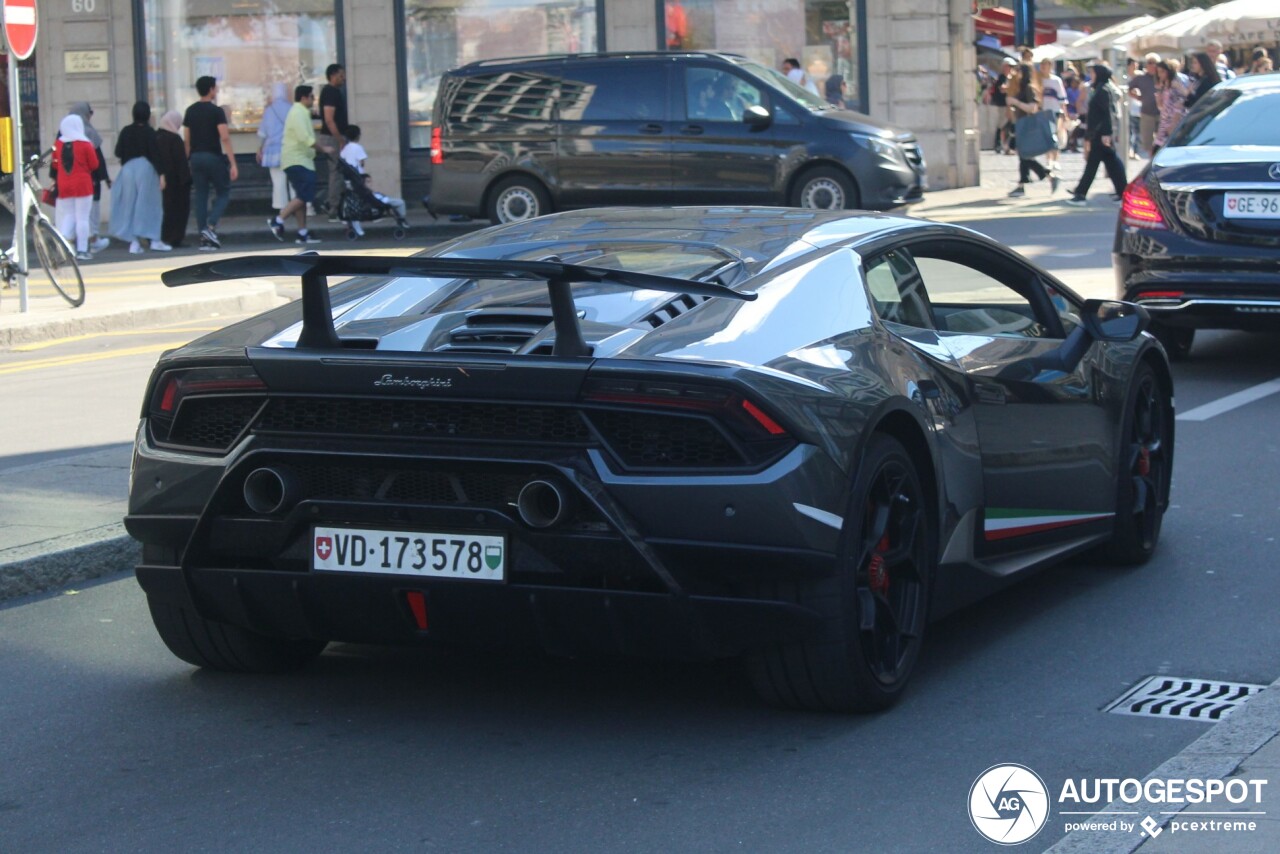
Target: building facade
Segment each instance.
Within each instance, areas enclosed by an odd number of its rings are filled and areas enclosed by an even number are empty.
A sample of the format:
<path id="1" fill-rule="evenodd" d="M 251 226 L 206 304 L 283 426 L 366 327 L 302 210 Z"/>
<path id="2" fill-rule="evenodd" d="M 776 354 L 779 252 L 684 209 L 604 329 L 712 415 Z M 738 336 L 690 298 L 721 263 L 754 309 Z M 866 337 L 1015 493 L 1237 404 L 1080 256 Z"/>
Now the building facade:
<path id="1" fill-rule="evenodd" d="M 346 66 L 350 119 L 361 126 L 376 182 L 417 199 L 428 186 L 431 109 L 442 73 L 457 65 L 495 57 L 615 50 L 718 50 L 741 53 L 776 67 L 785 57 L 798 57 L 806 73 L 821 87 L 832 74 L 844 77 L 847 102 L 875 117 L 915 131 L 925 152 L 934 189 L 977 183 L 977 118 L 974 98 L 972 0 L 199 0 L 61 0 L 42 3 L 32 85 L 37 110 L 24 100 L 24 118 L 38 116 L 39 134 L 28 128 L 27 138 L 51 143 L 60 119 L 74 102 L 89 101 L 110 162 L 116 133 L 129 122 L 133 102 L 147 100 L 155 117 L 196 101 L 195 79 L 206 74 L 219 79 L 219 103 L 225 108 L 242 176 L 232 199 L 261 201 L 269 196 L 267 177 L 254 163 L 258 123 L 275 83 L 322 85 L 325 66 L 336 61 Z"/>

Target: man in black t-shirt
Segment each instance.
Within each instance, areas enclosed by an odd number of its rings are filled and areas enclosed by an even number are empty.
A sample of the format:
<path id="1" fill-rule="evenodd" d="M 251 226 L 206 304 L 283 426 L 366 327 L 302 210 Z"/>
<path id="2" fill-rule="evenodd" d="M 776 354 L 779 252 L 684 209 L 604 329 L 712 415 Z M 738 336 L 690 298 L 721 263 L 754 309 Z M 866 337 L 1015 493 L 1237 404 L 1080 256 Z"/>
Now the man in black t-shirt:
<path id="1" fill-rule="evenodd" d="M 322 150 L 325 145 L 340 153 L 346 142 L 346 131 L 349 124 L 346 97 L 343 87 L 345 83 L 345 70 L 342 65 L 335 63 L 327 66 L 326 75 L 328 82 L 321 90 L 319 100 L 322 129 L 317 135 L 317 149 Z M 327 203 L 330 221 L 336 221 L 343 185 L 341 173 L 335 165 L 337 154 L 326 157 L 328 164 Z"/>
<path id="2" fill-rule="evenodd" d="M 184 139 L 191 170 L 194 196 L 193 205 L 201 238 L 201 250 L 213 250 L 222 247 L 216 232 L 217 225 L 229 201 L 230 183 L 239 178 L 224 110 L 215 103 L 218 89 L 216 79 L 209 75 L 198 78 L 196 87 L 201 99 L 187 108 L 183 121 Z M 215 197 L 211 210 L 208 201 L 210 187 L 214 190 Z"/>

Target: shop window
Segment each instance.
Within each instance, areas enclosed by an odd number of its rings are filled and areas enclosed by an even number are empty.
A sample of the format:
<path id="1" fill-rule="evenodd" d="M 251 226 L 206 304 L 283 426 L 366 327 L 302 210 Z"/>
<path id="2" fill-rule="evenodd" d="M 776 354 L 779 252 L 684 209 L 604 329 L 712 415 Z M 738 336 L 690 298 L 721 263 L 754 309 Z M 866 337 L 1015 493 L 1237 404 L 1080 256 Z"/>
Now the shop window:
<path id="1" fill-rule="evenodd" d="M 157 116 L 172 108 L 180 112 L 199 98 L 194 89 L 196 78 L 213 75 L 219 82 L 218 101 L 228 115 L 229 128 L 234 132 L 255 132 L 275 83 L 284 83 L 291 102 L 293 87 L 301 83 L 323 86 L 325 66 L 338 61 L 337 21 L 334 0 L 276 0 L 270 3 L 243 3 L 236 0 L 208 0 L 191 4 L 140 0 L 145 42 L 147 100 Z"/>
<path id="2" fill-rule="evenodd" d="M 410 148 L 429 148 L 432 110 L 443 74 L 451 68 L 481 60 L 520 56 L 591 52 L 597 50 L 596 0 L 533 0 L 506 2 L 496 6 L 487 0 L 405 0 L 406 93 Z"/>

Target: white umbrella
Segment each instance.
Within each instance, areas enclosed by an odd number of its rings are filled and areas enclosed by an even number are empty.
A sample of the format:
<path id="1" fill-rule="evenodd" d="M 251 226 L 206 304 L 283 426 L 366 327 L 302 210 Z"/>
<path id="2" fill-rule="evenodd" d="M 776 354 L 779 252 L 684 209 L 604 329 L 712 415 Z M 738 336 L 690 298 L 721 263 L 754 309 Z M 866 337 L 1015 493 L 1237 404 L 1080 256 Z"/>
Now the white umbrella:
<path id="1" fill-rule="evenodd" d="M 1225 45 L 1252 46 L 1256 44 L 1272 44 L 1280 42 L 1280 4 L 1275 0 L 1233 0 L 1208 8 L 1204 14 L 1190 21 L 1178 33 L 1178 47 L 1185 49 L 1201 48 L 1210 39 L 1218 39 Z"/>
<path id="2" fill-rule="evenodd" d="M 1205 13 L 1203 9 L 1193 8 L 1161 18 L 1150 24 L 1132 31 L 1116 39 L 1113 44 L 1114 49 L 1125 51 L 1132 55 L 1139 55 L 1145 52 L 1159 49 L 1172 50 L 1177 49 L 1176 36 L 1164 34 L 1168 31 L 1183 28 L 1192 20 Z"/>
<path id="3" fill-rule="evenodd" d="M 1052 61 L 1088 59 L 1100 57 L 1100 51 L 1095 47 L 1087 45 L 1080 47 L 1075 44 L 1065 44 L 1057 42 L 1038 46 L 1032 50 L 1033 63 L 1038 63 L 1046 58 Z"/>
<path id="4" fill-rule="evenodd" d="M 1153 15 L 1141 15 L 1113 25 L 1086 36 L 1072 43 L 1073 48 L 1093 48 L 1099 51 L 1112 47 L 1114 40 L 1135 30 L 1153 23 L 1157 20 Z"/>

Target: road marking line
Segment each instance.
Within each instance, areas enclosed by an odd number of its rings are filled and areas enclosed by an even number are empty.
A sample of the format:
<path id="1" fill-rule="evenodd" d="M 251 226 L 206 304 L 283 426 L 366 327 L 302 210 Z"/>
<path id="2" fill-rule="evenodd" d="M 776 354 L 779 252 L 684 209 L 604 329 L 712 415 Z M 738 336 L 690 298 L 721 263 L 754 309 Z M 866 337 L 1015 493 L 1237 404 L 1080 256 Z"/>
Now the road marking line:
<path id="1" fill-rule="evenodd" d="M 120 349 L 102 353 L 84 354 L 29 361 L 0 366 L 0 375 L 4 375 L 39 369 L 65 366 L 122 357 L 152 353 L 183 346 L 190 341 L 181 341 L 162 344 Z"/>
<path id="2" fill-rule="evenodd" d="M 1280 379 L 1275 379 L 1232 394 L 1190 410 L 1176 416 L 1177 421 L 1203 421 L 1241 407 L 1276 393 L 1280 391 Z"/>
<path id="3" fill-rule="evenodd" d="M 59 345 L 106 337 L 123 337 L 164 334 L 169 335 L 176 331 L 188 332 L 211 332 L 221 330 L 224 326 L 189 327 L 184 324 L 175 324 L 175 326 L 146 329 L 122 330 L 91 333 L 39 342 L 11 348 L 9 352 L 30 352 Z"/>

